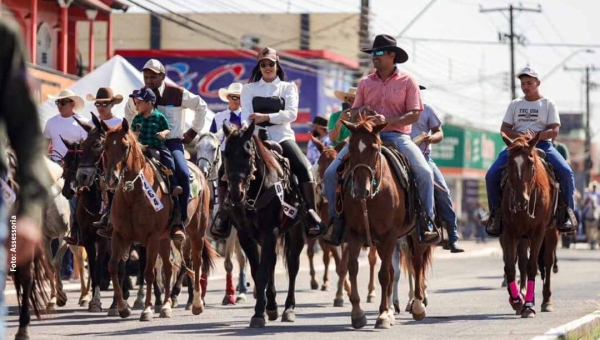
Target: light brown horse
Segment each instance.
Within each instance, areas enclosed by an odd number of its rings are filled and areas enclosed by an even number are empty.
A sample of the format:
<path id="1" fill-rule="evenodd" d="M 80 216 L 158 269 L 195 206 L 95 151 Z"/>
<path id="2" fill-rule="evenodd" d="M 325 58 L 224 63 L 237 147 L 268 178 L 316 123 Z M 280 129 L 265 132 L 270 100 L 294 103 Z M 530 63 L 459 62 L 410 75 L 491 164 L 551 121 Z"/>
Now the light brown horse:
<path id="1" fill-rule="evenodd" d="M 374 245 L 381 260 L 381 267 L 378 275 L 382 293 L 378 316 L 375 328 L 388 328 L 395 323 L 394 312 L 390 304 L 389 297 L 392 293 L 392 285 L 394 270 L 391 261 L 397 238 L 410 234 L 408 241 L 411 247 L 409 259 L 415 273 L 415 299 L 413 305 L 413 319 L 418 320 L 424 319 L 426 312 L 423 302 L 425 273 L 431 261 L 432 247 L 420 245 L 414 229 L 414 225 L 406 225 L 408 218 L 405 208 L 406 196 L 386 159 L 381 152 L 382 144 L 378 134 L 387 124 L 376 124 L 372 118 L 360 115 L 357 119 L 357 123 L 342 122 L 352 133 L 349 142 L 349 153 L 350 181 L 349 187 L 343 190 L 346 220 L 346 238 L 347 244 L 342 261 L 343 271 L 349 270 L 351 285 L 351 293 L 350 300 L 352 304 L 351 320 L 353 328 L 363 328 L 367 323 L 366 315 L 360 307 L 360 299 L 357 286 L 358 258 L 362 246 L 368 242 Z"/>
<path id="2" fill-rule="evenodd" d="M 554 260 L 554 252 L 558 239 L 558 233 L 554 230 L 553 209 L 555 204 L 553 199 L 554 189 L 551 184 L 550 179 L 535 147 L 540 140 L 540 133 L 536 134 L 533 138 L 519 137 L 514 140 L 502 133 L 502 137 L 508 148 L 507 168 L 508 174 L 508 180 L 502 192 L 502 223 L 503 233 L 500 238 L 504 256 L 504 269 L 508 284 L 509 301 L 513 309 L 524 318 L 535 317 L 534 301 L 535 293 L 535 279 L 538 268 L 538 257 L 542 243 L 546 239 L 544 261 L 546 265 L 546 271 L 544 275 L 544 294 L 543 311 L 550 311 L 552 307 L 550 296 L 550 280 L 551 270 Z M 527 285 L 525 299 L 519 291 L 515 280 L 516 272 L 515 264 L 519 247 L 519 259 L 523 281 L 527 277 Z M 526 262 L 526 276 L 522 275 L 524 271 Z M 529 254 L 527 254 L 527 243 L 529 243 Z"/>
<path id="3" fill-rule="evenodd" d="M 103 127 L 106 131 L 105 148 L 106 161 L 104 165 L 107 187 L 115 191 L 110 218 L 113 228 L 109 269 L 113 281 L 115 296 L 117 300 L 119 315 L 124 318 L 130 315 L 130 309 L 123 297 L 122 290 L 118 282 L 117 264 L 127 254 L 132 243 L 140 243 L 146 247 L 147 259 L 144 276 L 147 284 L 145 306 L 140 321 L 149 321 L 152 317 L 152 289 L 155 278 L 154 268 L 159 254 L 163 260 L 163 273 L 165 282 L 171 282 L 172 266 L 170 260 L 169 217 L 172 205 L 171 197 L 163 193 L 143 152 L 143 147 L 129 129 L 129 124 L 125 119 L 120 127 L 111 129 L 103 123 Z M 195 272 L 193 314 L 199 314 L 205 309 L 201 299 L 200 282 L 200 268 L 204 259 L 210 264 L 215 253 L 206 248 L 208 243 L 204 237 L 208 224 L 208 214 L 209 204 L 206 190 L 203 190 L 200 196 L 191 202 L 187 209 L 191 212 L 189 226 L 187 233 L 192 245 L 191 255 Z M 160 313 L 160 317 L 170 317 L 172 309 L 171 290 L 169 283 L 165 287 L 165 301 Z M 200 171 L 192 168 L 199 177 L 203 188 L 206 188 L 206 183 Z M 157 205 L 163 205 L 162 209 L 155 209 L 149 198 Z"/>

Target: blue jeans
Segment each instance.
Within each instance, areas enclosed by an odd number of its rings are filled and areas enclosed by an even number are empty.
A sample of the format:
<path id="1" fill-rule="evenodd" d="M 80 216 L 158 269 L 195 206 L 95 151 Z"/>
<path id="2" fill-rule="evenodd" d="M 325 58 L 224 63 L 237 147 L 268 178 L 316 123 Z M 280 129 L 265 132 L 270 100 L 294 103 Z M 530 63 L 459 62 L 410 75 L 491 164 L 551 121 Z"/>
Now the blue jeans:
<path id="1" fill-rule="evenodd" d="M 573 171 L 565 160 L 549 141 L 539 141 L 536 147 L 546 152 L 546 161 L 552 165 L 560 185 L 560 191 L 568 207 L 574 210 L 574 194 L 575 188 Z M 491 166 L 486 175 L 486 183 L 488 198 L 490 212 L 500 207 L 500 191 L 502 171 L 502 166 L 506 165 L 508 158 L 508 149 L 504 149 L 499 155 L 497 159 Z"/>
<path id="2" fill-rule="evenodd" d="M 174 161 L 175 167 L 175 175 L 178 185 L 182 187 L 182 193 L 179 197 L 179 201 L 181 212 L 181 219 L 184 224 L 187 219 L 187 210 L 190 194 L 190 172 L 184 154 L 184 148 L 180 139 L 170 139 L 166 141 L 166 146 L 170 151 Z"/>
<path id="3" fill-rule="evenodd" d="M 434 178 L 434 182 L 438 185 L 434 185 L 434 197 L 436 206 L 443 220 L 446 224 L 450 245 L 458 241 L 458 231 L 456 214 L 453 209 L 453 204 L 449 188 L 441 172 L 435 163 L 428 154 L 425 157 L 429 164 L 432 170 Z"/>
<path id="4" fill-rule="evenodd" d="M 433 199 L 433 176 L 431 168 L 425 159 L 421 151 L 412 141 L 408 135 L 396 132 L 383 132 L 379 134 L 383 141 L 394 141 L 397 149 L 406 156 L 410 164 L 413 175 L 416 180 L 419 193 L 425 211 L 431 219 L 434 219 Z M 348 152 L 348 147 L 345 146 L 325 172 L 324 177 L 324 188 L 327 199 L 330 202 L 329 207 L 330 216 L 335 216 L 334 201 L 335 203 L 335 191 L 337 184 L 337 169 L 342 159 Z"/>

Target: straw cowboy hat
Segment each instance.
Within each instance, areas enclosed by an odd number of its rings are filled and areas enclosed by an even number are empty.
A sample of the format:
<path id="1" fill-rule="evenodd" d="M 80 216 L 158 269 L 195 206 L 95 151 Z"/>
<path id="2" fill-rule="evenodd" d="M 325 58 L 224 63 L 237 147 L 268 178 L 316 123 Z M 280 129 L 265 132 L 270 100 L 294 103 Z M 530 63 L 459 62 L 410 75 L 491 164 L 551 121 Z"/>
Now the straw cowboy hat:
<path id="1" fill-rule="evenodd" d="M 357 92 L 357 87 L 350 87 L 348 90 L 348 92 L 338 91 L 334 91 L 334 96 L 341 101 L 345 101 L 345 98 L 348 97 L 355 97 Z"/>
<path id="2" fill-rule="evenodd" d="M 383 50 L 388 51 L 395 52 L 395 56 L 394 63 L 399 64 L 406 62 L 409 58 L 407 52 L 401 48 L 397 46 L 397 42 L 395 38 L 389 35 L 381 34 L 383 35 L 377 35 L 375 38 L 371 49 L 361 49 L 362 52 L 369 53 L 373 51 Z"/>
<path id="3" fill-rule="evenodd" d="M 73 111 L 78 112 L 76 111 L 80 111 L 84 109 L 85 105 L 84 101 L 82 97 L 76 95 L 73 91 L 69 90 L 62 90 L 59 94 L 55 96 L 51 95 L 47 95 L 50 100 L 54 100 L 69 99 L 74 101 L 75 105 Z"/>
<path id="4" fill-rule="evenodd" d="M 243 84 L 239 83 L 231 83 L 228 88 L 220 88 L 218 92 L 219 97 L 222 101 L 227 102 L 228 102 L 227 96 L 234 94 L 233 95 L 241 96 L 241 92 L 242 90 Z"/>
<path id="5" fill-rule="evenodd" d="M 86 98 L 88 101 L 103 102 L 110 102 L 114 104 L 120 104 L 123 100 L 123 96 L 119 94 L 115 96 L 112 89 L 108 87 L 102 87 L 100 88 L 99 88 L 95 97 L 91 94 L 87 94 Z"/>

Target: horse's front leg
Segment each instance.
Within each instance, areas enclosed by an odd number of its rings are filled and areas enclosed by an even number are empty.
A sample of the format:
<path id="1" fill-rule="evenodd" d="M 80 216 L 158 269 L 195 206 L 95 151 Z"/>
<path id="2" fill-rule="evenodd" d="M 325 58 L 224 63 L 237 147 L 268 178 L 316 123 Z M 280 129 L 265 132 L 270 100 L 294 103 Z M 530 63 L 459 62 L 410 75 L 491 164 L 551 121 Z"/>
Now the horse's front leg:
<path id="1" fill-rule="evenodd" d="M 172 314 L 171 286 L 171 279 L 173 271 L 172 268 L 172 264 L 170 260 L 171 245 L 169 239 L 161 239 L 159 247 L 159 253 L 162 259 L 163 259 L 162 264 L 163 262 L 162 270 L 164 277 L 165 300 L 160 310 L 160 318 L 170 318 Z"/>
<path id="2" fill-rule="evenodd" d="M 85 260 L 83 254 L 82 248 L 77 246 L 69 246 L 69 248 L 73 254 L 73 258 L 75 263 L 77 263 L 77 268 L 79 272 L 80 284 L 80 290 L 81 288 L 80 297 L 78 302 L 81 307 L 88 307 L 91 300 L 91 288 L 88 281 L 89 281 L 90 275 L 86 275 L 85 264 Z M 91 255 L 87 254 L 87 250 L 86 252 L 87 257 L 89 261 Z M 88 260 L 88 267 L 91 271 L 91 268 Z"/>
<path id="3" fill-rule="evenodd" d="M 233 265 L 232 258 L 235 246 L 237 236 L 232 232 L 226 240 L 225 252 L 226 254 L 224 265 L 226 272 L 226 290 L 225 295 L 222 301 L 222 305 L 236 305 L 235 295 L 235 291 L 232 272 L 233 272 Z"/>
<path id="4" fill-rule="evenodd" d="M 160 241 L 158 238 L 158 234 L 149 238 L 146 247 L 146 266 L 144 272 L 144 277 L 146 282 L 146 286 L 145 307 L 140 317 L 140 321 L 149 321 L 153 318 L 152 301 L 152 292 L 154 285 L 156 276 L 155 273 L 155 268 L 157 260 L 160 245 Z"/>
<path id="5" fill-rule="evenodd" d="M 56 254 L 53 260 L 53 266 L 55 270 L 56 290 L 56 304 L 60 307 L 66 305 L 67 300 L 67 296 L 63 289 L 62 279 L 61 275 L 61 271 L 63 259 L 65 254 L 68 249 L 67 243 L 59 236 L 59 246 Z"/>
<path id="6" fill-rule="evenodd" d="M 373 302 L 376 296 L 375 285 L 375 268 L 377 261 L 377 251 L 376 247 L 372 246 L 369 250 L 368 258 L 370 267 L 369 276 L 367 303 Z"/>
<path id="7" fill-rule="evenodd" d="M 358 292 L 357 277 L 359 268 L 358 259 L 361 248 L 361 241 L 353 230 L 351 232 L 349 227 L 348 229 L 347 236 L 348 260 L 348 271 L 350 278 L 351 289 L 350 300 L 352 305 L 351 320 L 352 327 L 358 329 L 363 327 L 368 323 L 364 312 L 360 307 L 360 297 Z"/>
<path id="8" fill-rule="evenodd" d="M 342 256 L 340 260 L 336 265 L 336 272 L 338 276 L 338 280 L 336 292 L 334 300 L 334 307 L 343 307 L 344 303 L 343 293 L 345 289 L 350 297 L 351 291 L 350 286 L 348 282 L 347 274 L 348 270 L 348 259 L 349 255 L 347 245 L 342 248 Z M 335 247 L 331 246 L 332 250 Z"/>
<path id="9" fill-rule="evenodd" d="M 414 320 L 419 321 L 425 318 L 426 314 L 425 297 L 425 257 L 425 253 L 431 251 L 431 247 L 420 245 L 418 238 L 416 235 L 412 239 L 413 251 L 411 256 L 411 260 L 413 268 L 414 278 L 414 296 L 411 308 L 412 315 Z"/>
<path id="10" fill-rule="evenodd" d="M 390 309 L 390 300 L 393 271 L 392 261 L 395 243 L 394 240 L 396 235 L 389 235 L 386 237 L 382 238 L 384 241 L 376 246 L 376 249 L 381 259 L 381 264 L 378 276 L 382 292 L 379 310 L 379 315 L 374 328 L 388 329 L 391 327 L 394 316 Z"/>
<path id="11" fill-rule="evenodd" d="M 312 290 L 316 290 L 319 288 L 319 284 L 317 280 L 316 279 L 316 272 L 314 266 L 314 248 L 316 244 L 316 240 L 312 239 L 306 238 L 305 243 L 306 241 L 307 249 L 307 254 L 309 261 L 310 286 Z"/>
<path id="12" fill-rule="evenodd" d="M 393 277 L 392 290 L 392 294 L 391 298 L 395 313 L 400 315 L 400 309 L 399 294 L 398 287 L 401 274 L 401 269 L 400 264 L 401 256 L 399 244 L 399 241 L 395 241 L 394 248 L 393 247 L 392 265 L 394 272 Z"/>
<path id="13" fill-rule="evenodd" d="M 235 236 L 235 251 L 237 260 L 239 267 L 239 273 L 237 290 L 239 294 L 236 299 L 236 303 L 241 303 L 246 302 L 247 285 L 246 270 L 246 263 L 247 261 L 246 256 L 238 240 L 237 236 Z M 236 229 L 234 227 L 231 233 L 237 235 Z"/>
<path id="14" fill-rule="evenodd" d="M 515 239 L 514 237 L 508 235 L 508 233 L 503 233 L 501 236 L 501 243 L 503 250 L 504 270 L 506 278 L 509 295 L 509 302 L 514 310 L 519 313 L 523 307 L 524 301 L 523 297 L 519 291 L 516 281 L 516 270 L 515 266 L 516 256 L 519 239 Z"/>
<path id="15" fill-rule="evenodd" d="M 319 239 L 319 245 L 323 253 L 324 272 L 323 277 L 323 283 L 321 287 L 321 291 L 325 291 L 329 290 L 329 284 L 330 286 L 328 274 L 330 261 L 332 256 L 331 248 L 335 248 L 333 246 L 329 246 L 323 241 L 321 237 Z M 338 262 L 339 260 L 339 254 L 338 256 Z"/>
<path id="16" fill-rule="evenodd" d="M 130 242 L 125 240 L 117 233 L 113 233 L 111 244 L 111 257 L 109 261 L 109 271 L 113 283 L 114 291 L 114 297 L 117 303 L 117 308 L 120 318 L 126 318 L 131 314 L 131 310 L 127 304 L 127 302 L 123 297 L 123 292 L 119 278 L 119 265 L 126 251 L 128 251 L 130 246 Z"/>
<path id="17" fill-rule="evenodd" d="M 266 306 L 266 313 L 270 321 L 275 321 L 278 317 L 278 305 L 276 301 L 276 293 L 274 273 L 277 259 L 276 251 L 277 235 L 277 228 L 273 228 L 273 230 L 264 233 L 262 238 L 261 261 L 258 272 L 257 289 L 257 304 L 255 310 L 255 316 L 252 318 L 251 327 L 262 327 L 259 320 L 257 325 L 252 325 L 257 315 L 262 315 L 265 311 Z M 265 302 L 261 302 L 260 299 L 266 299 Z M 261 314 L 258 313 L 262 310 Z"/>
<path id="18" fill-rule="evenodd" d="M 286 260 L 289 278 L 288 293 L 285 303 L 285 309 L 282 315 L 282 322 L 295 322 L 295 309 L 296 305 L 295 300 L 295 284 L 300 265 L 300 257 L 304 244 L 304 238 L 302 228 L 299 224 L 287 232 L 285 236 L 285 241 L 287 245 L 288 251 L 284 256 Z"/>
<path id="19" fill-rule="evenodd" d="M 526 292 L 524 309 L 520 313 L 522 318 L 532 318 L 536 316 L 535 307 L 535 280 L 538 269 L 538 257 L 543 240 L 546 233 L 546 229 L 545 226 L 538 229 L 531 239 L 530 256 L 527 265 L 527 290 Z"/>
<path id="20" fill-rule="evenodd" d="M 543 291 L 543 300 L 541 308 L 542 312 L 550 312 L 554 311 L 553 305 L 551 297 L 551 275 L 553 271 L 552 267 L 554 263 L 555 259 L 555 253 L 558 241 L 558 231 L 554 229 L 547 231 L 547 233 L 544 241 L 545 243 L 545 251 L 544 255 L 545 267 L 546 274 L 545 277 Z"/>
<path id="21" fill-rule="evenodd" d="M 50 281 L 50 299 L 47 305 L 46 310 L 50 311 L 55 309 L 57 290 L 56 273 L 56 269 L 54 266 L 54 258 L 52 254 L 51 244 L 52 240 L 50 239 L 44 239 L 44 243 L 45 247 L 44 248 L 46 253 L 46 257 L 51 264 L 54 272 Z"/>
<path id="22" fill-rule="evenodd" d="M 517 260 L 520 276 L 520 281 L 519 286 L 520 294 L 524 296 L 526 291 L 527 274 L 528 254 L 528 250 L 530 245 L 529 240 L 525 239 L 520 239 L 518 244 L 517 253 Z"/>

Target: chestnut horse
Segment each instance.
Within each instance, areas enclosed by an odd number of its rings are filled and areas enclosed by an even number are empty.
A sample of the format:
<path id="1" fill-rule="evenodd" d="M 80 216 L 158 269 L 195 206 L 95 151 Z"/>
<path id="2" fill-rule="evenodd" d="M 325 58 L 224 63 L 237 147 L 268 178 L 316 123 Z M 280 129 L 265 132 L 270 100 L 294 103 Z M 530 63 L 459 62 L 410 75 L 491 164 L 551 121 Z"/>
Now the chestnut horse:
<path id="1" fill-rule="evenodd" d="M 546 238 L 545 255 L 546 271 L 544 276 L 544 300 L 542 305 L 543 311 L 552 310 L 552 304 L 550 298 L 550 278 L 551 270 L 554 260 L 554 252 L 558 239 L 558 234 L 554 228 L 553 211 L 556 193 L 549 176 L 535 148 L 540 139 L 540 133 L 536 134 L 533 138 L 519 137 L 514 140 L 502 133 L 502 137 L 508 148 L 508 158 L 507 162 L 508 180 L 502 191 L 502 225 L 503 231 L 500 240 L 504 256 L 504 269 L 508 284 L 509 301 L 513 309 L 524 318 L 535 317 L 535 279 L 538 268 L 538 257 L 542 244 Z M 519 290 L 515 281 L 516 271 L 515 265 L 518 248 L 522 278 L 526 268 L 527 285 L 525 299 Z M 526 250 L 529 242 L 529 257 Z"/>
<path id="2" fill-rule="evenodd" d="M 379 310 L 380 314 L 376 322 L 375 328 L 388 328 L 395 322 L 394 313 L 390 303 L 394 270 L 391 262 L 397 238 L 407 235 L 411 251 L 407 256 L 415 274 L 415 297 L 412 308 L 414 320 L 422 320 L 427 313 L 423 304 L 425 273 L 431 262 L 432 247 L 421 245 L 413 225 L 407 225 L 408 217 L 405 207 L 406 194 L 381 151 L 383 145 L 378 133 L 388 124 L 375 124 L 373 118 L 359 115 L 356 123 L 341 121 L 352 133 L 349 142 L 349 159 L 350 179 L 348 188 L 344 187 L 343 192 L 346 220 L 346 240 L 347 244 L 342 261 L 343 271 L 349 270 L 351 285 L 351 293 L 350 300 L 352 304 L 351 320 L 353 328 L 363 328 L 367 323 L 366 315 L 360 307 L 360 299 L 357 286 L 358 258 L 362 245 L 371 243 L 376 248 L 381 260 L 381 267 L 378 275 L 382 293 Z"/>
<path id="3" fill-rule="evenodd" d="M 143 152 L 143 147 L 130 130 L 128 122 L 124 120 L 121 126 L 111 129 L 102 121 L 103 130 L 107 131 L 104 150 L 106 160 L 104 167 L 107 187 L 115 192 L 110 218 L 113 228 L 109 269 L 113 282 L 115 296 L 117 300 L 119 315 L 123 318 L 128 317 L 131 311 L 123 297 L 122 290 L 117 277 L 117 265 L 127 253 L 133 242 L 140 243 L 146 247 L 147 259 L 144 276 L 147 284 L 145 307 L 139 320 L 148 322 L 153 316 L 151 297 L 152 289 L 155 278 L 154 268 L 159 254 L 163 260 L 163 273 L 165 282 L 171 283 L 172 267 L 170 256 L 169 220 L 172 205 L 172 201 L 168 194 L 163 193 L 150 165 Z M 192 311 L 195 316 L 203 311 L 204 305 L 201 299 L 200 280 L 200 268 L 205 260 L 204 266 L 212 265 L 212 258 L 216 255 L 209 246 L 205 236 L 208 223 L 209 199 L 207 190 L 202 190 L 199 196 L 190 203 L 187 210 L 192 212 L 187 230 L 187 237 L 191 238 L 191 257 L 195 271 L 194 286 L 194 299 Z M 170 317 L 172 311 L 171 288 L 168 283 L 165 287 L 165 301 L 160 313 L 160 317 Z M 200 182 L 202 188 L 206 188 L 206 181 L 199 170 L 188 163 Z"/>

